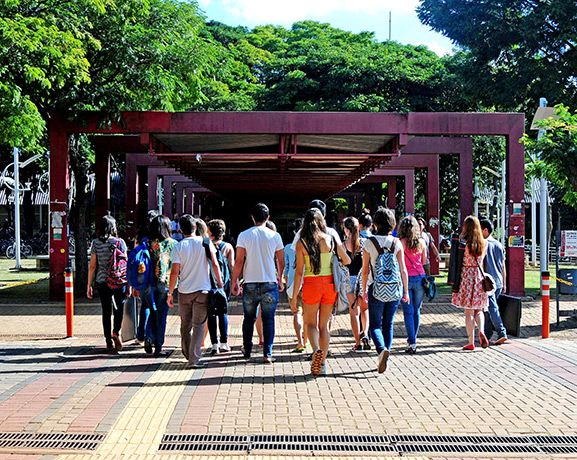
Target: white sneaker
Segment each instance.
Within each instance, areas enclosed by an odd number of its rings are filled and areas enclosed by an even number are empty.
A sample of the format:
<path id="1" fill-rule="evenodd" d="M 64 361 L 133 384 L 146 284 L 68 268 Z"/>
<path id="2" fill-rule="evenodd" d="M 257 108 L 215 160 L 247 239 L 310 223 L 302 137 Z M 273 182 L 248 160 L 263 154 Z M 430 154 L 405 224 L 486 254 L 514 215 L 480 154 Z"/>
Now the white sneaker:
<path id="1" fill-rule="evenodd" d="M 219 349 L 218 344 L 213 344 L 211 348 L 211 354 L 217 354 Z"/>
<path id="2" fill-rule="evenodd" d="M 220 352 L 230 352 L 231 350 L 230 345 L 229 347 L 228 343 L 221 343 L 219 349 Z"/>

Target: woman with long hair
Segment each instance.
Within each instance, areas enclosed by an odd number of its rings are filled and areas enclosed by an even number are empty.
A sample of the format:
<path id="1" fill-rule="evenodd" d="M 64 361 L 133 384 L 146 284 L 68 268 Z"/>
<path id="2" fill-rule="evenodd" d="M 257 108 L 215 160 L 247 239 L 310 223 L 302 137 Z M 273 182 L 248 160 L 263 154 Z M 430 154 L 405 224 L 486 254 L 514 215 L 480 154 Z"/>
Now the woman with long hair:
<path id="1" fill-rule="evenodd" d="M 376 235 L 370 238 L 365 242 L 362 259 L 362 282 L 364 297 L 368 304 L 369 312 L 369 330 L 379 357 L 378 362 L 378 372 L 383 373 L 386 369 L 393 338 L 393 322 L 400 300 L 395 300 L 384 302 L 374 297 L 373 292 L 374 274 L 376 270 L 376 264 L 379 257 L 379 248 L 392 254 L 396 261 L 396 269 L 402 281 L 402 300 L 406 302 L 409 300 L 408 287 L 408 277 L 403 254 L 402 245 L 398 239 L 392 236 L 392 232 L 396 225 L 396 220 L 392 210 L 380 207 L 374 213 L 373 222 L 376 229 Z"/>
<path id="2" fill-rule="evenodd" d="M 405 327 L 408 339 L 408 345 L 405 352 L 411 354 L 416 354 L 416 343 L 420 322 L 420 311 L 423 301 L 425 293 L 422 282 L 425 276 L 425 271 L 423 266 L 426 262 L 427 258 L 426 242 L 421 238 L 421 229 L 417 220 L 412 216 L 407 216 L 401 220 L 398 231 L 397 236 L 401 241 L 403 248 L 405 263 L 408 275 L 408 280 L 409 302 L 402 302 Z"/>
<path id="3" fill-rule="evenodd" d="M 172 238 L 171 221 L 167 216 L 159 215 L 151 221 L 149 229 L 149 237 L 146 242 L 151 258 L 151 264 L 153 268 L 153 285 L 144 289 L 144 295 L 150 299 L 154 298 L 154 302 L 147 302 L 147 307 L 153 306 L 148 313 L 145 328 L 145 351 L 150 355 L 154 351 L 155 356 L 163 355 L 162 348 L 164 343 L 167 317 L 168 313 L 168 288 L 172 264 L 172 251 L 177 242 Z"/>
<path id="4" fill-rule="evenodd" d="M 342 245 L 336 244 L 334 238 L 328 235 L 325 221 L 320 211 L 314 207 L 306 212 L 301 229 L 299 240 L 296 247 L 296 264 L 294 286 L 300 286 L 303 278 L 302 297 L 304 317 L 309 339 L 314 351 L 311 363 L 311 375 L 326 374 L 325 361 L 329 347 L 330 337 L 329 322 L 337 297 L 332 274 L 331 261 L 333 253 L 336 250 L 343 263 L 348 266 L 350 259 Z M 297 307 L 297 296 L 293 296 L 291 300 L 291 310 L 295 311 Z"/>
<path id="5" fill-rule="evenodd" d="M 479 220 L 473 216 L 468 216 L 464 222 L 460 238 L 466 244 L 461 273 L 459 291 L 452 294 L 452 304 L 465 310 L 466 328 L 468 336 L 468 344 L 462 348 L 466 350 L 475 350 L 475 323 L 479 330 L 479 340 L 482 348 L 486 348 L 490 345 L 484 333 L 484 312 L 489 306 L 489 297 L 482 284 L 483 278 L 482 266 L 486 248 Z"/>
<path id="6" fill-rule="evenodd" d="M 95 279 L 95 285 L 100 298 L 102 309 L 102 321 L 107 350 L 114 350 L 121 351 L 123 347 L 120 335 L 124 311 L 124 304 L 128 287 L 111 288 L 107 283 L 108 274 L 113 252 L 117 245 L 122 252 L 127 252 L 127 246 L 123 239 L 117 237 L 116 221 L 112 216 L 106 215 L 101 218 L 99 230 L 99 237 L 92 242 L 90 262 L 88 276 L 87 297 L 92 299 L 93 295 L 92 283 Z M 111 325 L 111 314 L 115 319 Z"/>
<path id="7" fill-rule="evenodd" d="M 347 294 L 350 306 L 349 309 L 351 325 L 355 341 L 352 351 L 357 352 L 361 352 L 364 350 L 370 350 L 370 345 L 368 337 L 369 318 L 368 307 L 357 287 L 360 287 L 360 283 L 357 283 L 358 277 L 362 267 L 362 250 L 365 239 L 360 237 L 359 221 L 354 217 L 347 217 L 343 222 L 345 237 L 344 245 L 351 262 L 348 267 L 350 276 L 351 292 Z"/>

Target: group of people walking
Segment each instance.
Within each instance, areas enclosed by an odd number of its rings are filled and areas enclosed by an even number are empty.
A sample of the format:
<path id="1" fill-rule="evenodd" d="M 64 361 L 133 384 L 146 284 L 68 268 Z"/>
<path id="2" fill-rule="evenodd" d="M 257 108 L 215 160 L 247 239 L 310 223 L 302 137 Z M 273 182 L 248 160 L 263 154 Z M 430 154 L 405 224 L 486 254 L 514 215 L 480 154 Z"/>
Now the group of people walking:
<path id="1" fill-rule="evenodd" d="M 175 306 L 174 295 L 178 289 L 182 353 L 192 368 L 203 368 L 206 364 L 201 358 L 207 323 L 213 352 L 229 352 L 227 309 L 214 305 L 233 294 L 242 298 L 243 313 L 241 354 L 247 359 L 252 356 L 254 327 L 259 313 L 262 319 L 263 363 L 274 363 L 275 315 L 280 293 L 286 288 L 297 340 L 294 352 L 303 353 L 311 344 L 310 371 L 313 375 L 326 374 L 326 359 L 329 354 L 331 322 L 338 295 L 333 274 L 335 257 L 348 268 L 350 287 L 347 283 L 350 322 L 354 338 L 353 352 L 364 352 L 374 347 L 378 355 L 378 373 L 386 371 L 393 338 L 393 323 L 398 306 L 402 306 L 407 339 L 406 353 L 415 355 L 429 258 L 439 256 L 434 243 L 419 221 L 412 216 L 404 217 L 398 224 L 392 210 L 380 206 L 372 216 L 367 212 L 358 218 L 348 217 L 343 222 L 344 240 L 325 222 L 326 204 L 314 199 L 302 218 L 293 223 L 294 240 L 285 246 L 280 235 L 269 220 L 269 208 L 260 202 L 250 212 L 254 225 L 240 234 L 235 248 L 223 240 L 227 227 L 222 220 L 214 219 L 207 223 L 188 214 L 179 217 L 176 223 L 154 211 L 149 212 L 147 226 L 137 237 L 137 247 L 149 254 L 151 275 L 148 283 L 138 291 L 127 286 L 112 286 L 108 280 L 112 266 L 116 267 L 115 253 L 129 253 L 126 243 L 118 237 L 114 219 L 110 216 L 103 217 L 99 230 L 99 237 L 93 241 L 87 295 L 92 298 L 93 281 L 101 299 L 103 326 L 107 349 L 123 350 L 120 332 L 125 297 L 130 294 L 142 300 L 137 335 L 148 354 L 162 356 L 168 310 Z M 508 339 L 496 306 L 496 298 L 503 287 L 504 274 L 502 248 L 490 235 L 493 228 L 471 216 L 466 218 L 461 235 L 462 256 L 451 267 L 449 279 L 453 286 L 452 304 L 464 308 L 469 342 L 463 349 L 474 349 L 474 326 L 478 325 L 481 347 L 487 347 L 494 329 L 499 345 Z M 495 293 L 483 289 L 484 259 L 497 284 Z M 483 310 L 489 310 L 489 321 L 485 322 Z"/>

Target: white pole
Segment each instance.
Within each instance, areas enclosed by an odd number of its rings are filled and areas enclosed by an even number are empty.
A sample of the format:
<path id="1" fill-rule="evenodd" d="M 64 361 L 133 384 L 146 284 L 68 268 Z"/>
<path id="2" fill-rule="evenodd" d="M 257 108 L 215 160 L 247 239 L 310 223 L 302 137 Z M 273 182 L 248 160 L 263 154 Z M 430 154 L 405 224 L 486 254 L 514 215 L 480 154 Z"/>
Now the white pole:
<path id="1" fill-rule="evenodd" d="M 478 218 L 478 201 L 479 190 L 478 183 L 479 182 L 475 181 L 474 188 L 474 216 Z"/>
<path id="2" fill-rule="evenodd" d="M 20 213 L 19 192 L 20 194 L 19 185 L 19 152 L 18 148 L 14 147 L 13 151 L 14 157 L 14 174 L 15 186 L 14 190 L 15 202 L 15 241 L 16 269 L 21 269 L 20 249 Z"/>
<path id="3" fill-rule="evenodd" d="M 540 272 L 548 271 L 548 246 L 547 229 L 548 207 L 548 197 L 547 182 L 545 178 L 541 178 L 540 183 Z M 547 100 L 544 98 L 540 98 L 540 107 L 547 107 Z M 539 129 L 538 138 L 540 138 L 545 134 L 545 130 Z"/>
<path id="4" fill-rule="evenodd" d="M 157 176 L 157 194 L 158 208 L 158 212 L 163 215 L 163 194 L 162 181 L 161 176 Z"/>

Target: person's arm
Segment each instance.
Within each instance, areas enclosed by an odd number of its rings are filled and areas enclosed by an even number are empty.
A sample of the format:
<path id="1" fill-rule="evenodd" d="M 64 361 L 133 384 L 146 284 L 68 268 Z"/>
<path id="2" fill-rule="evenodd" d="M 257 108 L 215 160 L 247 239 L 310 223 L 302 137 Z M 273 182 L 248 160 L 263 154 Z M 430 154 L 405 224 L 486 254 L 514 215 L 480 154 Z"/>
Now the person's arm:
<path id="1" fill-rule="evenodd" d="M 362 253 L 362 266 L 361 277 L 363 294 L 365 302 L 368 302 L 368 289 L 367 291 L 368 278 L 370 267 L 370 254 L 365 248 Z"/>
<path id="2" fill-rule="evenodd" d="M 234 256 L 234 249 L 231 244 L 227 243 L 229 249 L 226 256 L 228 265 L 231 273 L 233 272 L 235 263 Z"/>
<path id="3" fill-rule="evenodd" d="M 211 251 L 211 259 L 212 269 L 216 279 L 217 285 L 220 289 L 224 287 L 223 283 L 222 276 L 218 262 L 216 258 L 216 253 L 215 251 Z"/>
<path id="4" fill-rule="evenodd" d="M 438 262 L 440 262 L 440 257 L 439 252 L 434 242 L 433 238 L 431 234 L 429 234 L 429 241 L 430 241 L 429 245 L 431 252 L 433 256 L 436 260 Z"/>
<path id="5" fill-rule="evenodd" d="M 502 293 L 506 293 L 506 280 L 507 282 L 506 275 L 506 267 L 504 261 L 503 264 L 503 282 Z"/>
<path id="6" fill-rule="evenodd" d="M 277 269 L 276 276 L 277 274 L 277 283 L 279 287 L 279 291 L 282 292 L 284 288 L 283 281 L 283 276 L 285 269 L 285 264 L 284 249 L 282 246 L 275 254 L 276 263 Z"/>
<path id="7" fill-rule="evenodd" d="M 298 301 L 298 293 L 300 289 L 302 282 L 304 270 L 304 248 L 301 242 L 299 241 L 296 246 L 295 254 L 296 260 L 296 265 L 293 286 L 294 286 L 290 305 L 291 311 L 294 313 L 298 311 L 297 305 Z"/>
<path id="8" fill-rule="evenodd" d="M 284 278 L 288 277 L 290 262 L 290 260 L 288 252 L 285 249 L 284 254 L 284 259 L 285 263 L 283 273 L 283 278 Z"/>
<path id="9" fill-rule="evenodd" d="M 405 263 L 404 250 L 399 250 L 396 254 L 400 270 L 403 286 L 403 296 L 402 301 L 406 303 L 410 302 L 408 291 L 408 274 Z"/>
<path id="10" fill-rule="evenodd" d="M 240 290 L 239 279 L 244 265 L 246 254 L 246 248 L 238 246 L 234 265 L 232 281 L 232 293 L 235 295 L 240 295 Z"/>
<path id="11" fill-rule="evenodd" d="M 421 261 L 422 265 L 425 265 L 426 263 L 427 257 L 426 244 L 424 240 L 420 239 L 419 241 L 419 245 L 421 250 Z"/>
<path id="12" fill-rule="evenodd" d="M 97 267 L 97 256 L 95 252 L 91 252 L 89 269 L 88 273 L 87 294 L 87 298 L 92 299 L 93 297 L 93 291 L 92 284 L 95 274 Z"/>
<path id="13" fill-rule="evenodd" d="M 336 242 L 337 246 L 337 252 L 341 260 L 344 265 L 348 265 L 351 263 L 351 259 L 347 253 L 345 248 L 343 244 L 338 242 Z"/>
<path id="14" fill-rule="evenodd" d="M 170 308 L 174 307 L 173 293 L 177 282 L 180 270 L 181 264 L 173 261 L 169 281 L 169 287 L 167 303 Z"/>

